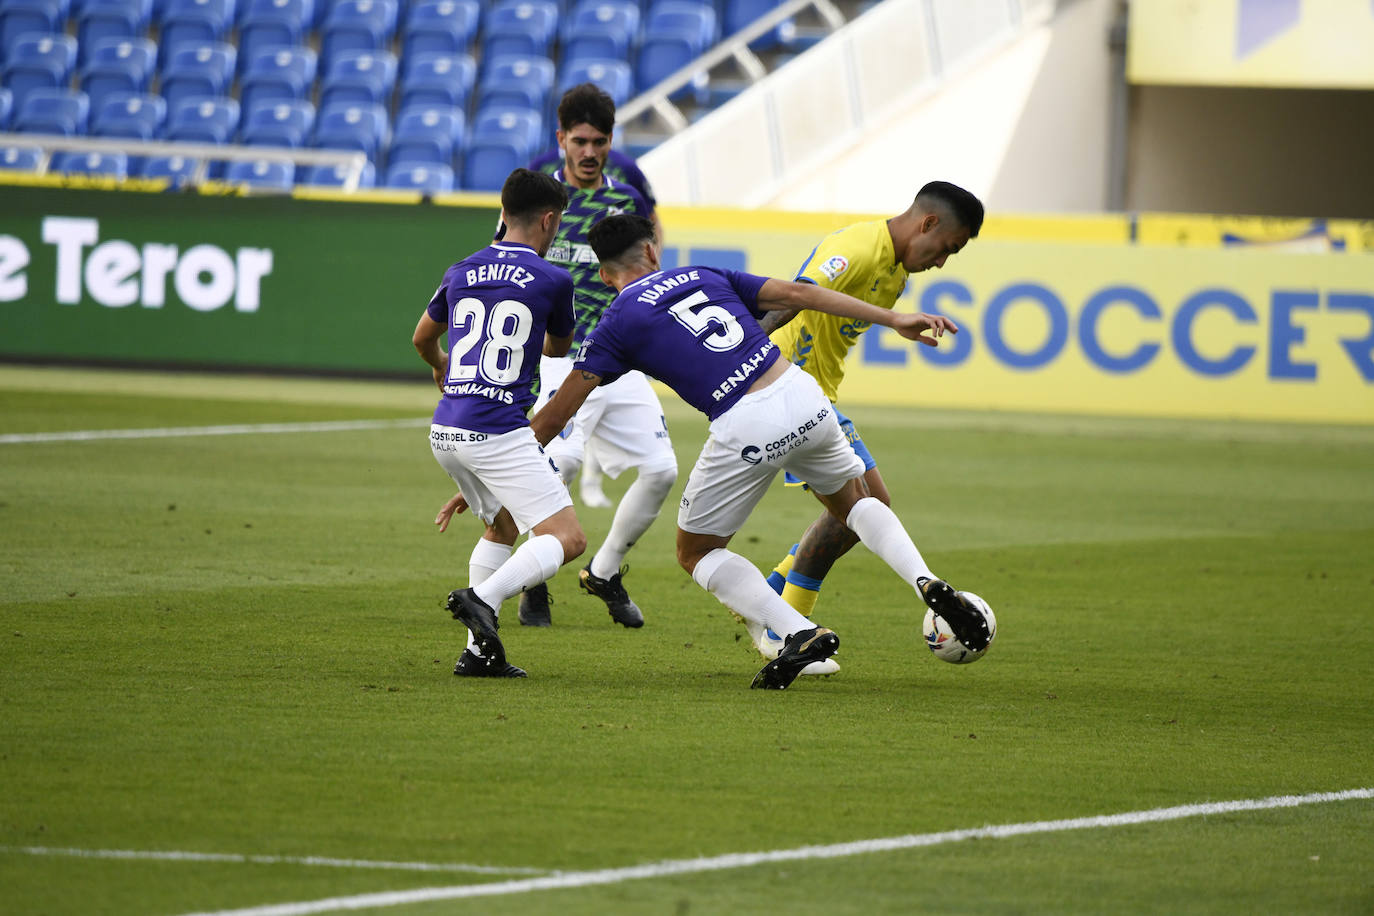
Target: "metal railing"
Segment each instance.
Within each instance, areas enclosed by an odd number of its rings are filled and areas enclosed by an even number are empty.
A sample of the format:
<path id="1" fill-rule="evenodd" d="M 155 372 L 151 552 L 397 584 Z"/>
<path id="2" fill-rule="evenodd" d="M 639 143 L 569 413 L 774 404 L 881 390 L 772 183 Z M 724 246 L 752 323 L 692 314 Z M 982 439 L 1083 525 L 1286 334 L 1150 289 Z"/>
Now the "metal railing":
<path id="1" fill-rule="evenodd" d="M 651 109 L 668 127 L 671 133 L 679 132 L 688 126 L 688 120 L 670 99 L 671 95 L 694 82 L 701 75 L 732 57 L 751 80 L 756 81 L 768 74 L 760 58 L 748 47 L 751 42 L 809 8 L 814 8 L 832 31 L 845 25 L 845 18 L 830 0 L 788 0 L 770 12 L 716 45 L 704 55 L 689 63 L 632 99 L 617 110 L 617 123 L 626 125 Z"/>
<path id="2" fill-rule="evenodd" d="M 46 175 L 54 152 L 101 153 L 121 153 L 131 156 L 174 156 L 197 161 L 188 184 L 197 185 L 205 183 L 210 161 L 260 161 L 287 162 L 300 165 L 341 167 L 345 169 L 341 190 L 356 191 L 368 160 L 364 153 L 356 151 L 287 148 L 139 140 L 118 138 L 76 137 L 56 135 L 21 133 L 0 133 L 0 147 L 36 148 L 41 151 L 36 173 Z"/>

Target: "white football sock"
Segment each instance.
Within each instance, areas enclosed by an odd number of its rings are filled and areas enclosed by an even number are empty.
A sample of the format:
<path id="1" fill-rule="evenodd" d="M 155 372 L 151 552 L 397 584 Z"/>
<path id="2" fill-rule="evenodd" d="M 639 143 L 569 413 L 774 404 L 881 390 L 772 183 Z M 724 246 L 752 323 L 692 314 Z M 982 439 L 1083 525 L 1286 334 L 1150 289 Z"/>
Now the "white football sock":
<path id="1" fill-rule="evenodd" d="M 860 537 L 862 543 L 894 570 L 901 578 L 915 589 L 919 577 L 935 578 L 898 518 L 888 506 L 875 497 L 865 497 L 855 503 L 845 521 L 846 525 Z"/>
<path id="2" fill-rule="evenodd" d="M 729 608 L 748 621 L 762 625 L 785 637 L 818 626 L 785 603 L 769 586 L 760 571 L 741 556 L 722 548 L 717 548 L 704 556 L 693 570 L 693 579 Z"/>
<path id="3" fill-rule="evenodd" d="M 564 561 L 564 552 L 562 544 L 554 535 L 546 534 L 531 537 L 512 553 L 510 557 L 482 583 L 474 588 L 476 595 L 490 607 L 497 608 L 506 599 L 518 593 L 524 588 L 544 582 L 555 574 Z"/>
<path id="4" fill-rule="evenodd" d="M 479 538 L 469 559 L 469 586 L 474 588 L 482 583 L 512 555 L 514 547 L 483 538 Z M 471 632 L 469 630 L 467 648 L 475 655 L 481 658 L 481 653 Z M 493 607 L 499 617 L 500 606 Z"/>
<path id="5" fill-rule="evenodd" d="M 663 504 L 676 480 L 676 467 L 652 471 L 640 470 L 636 479 L 623 496 L 615 512 L 611 527 L 604 542 L 597 550 L 590 564 L 591 573 L 598 578 L 607 579 L 617 574 L 628 551 L 647 530 L 660 513 Z"/>

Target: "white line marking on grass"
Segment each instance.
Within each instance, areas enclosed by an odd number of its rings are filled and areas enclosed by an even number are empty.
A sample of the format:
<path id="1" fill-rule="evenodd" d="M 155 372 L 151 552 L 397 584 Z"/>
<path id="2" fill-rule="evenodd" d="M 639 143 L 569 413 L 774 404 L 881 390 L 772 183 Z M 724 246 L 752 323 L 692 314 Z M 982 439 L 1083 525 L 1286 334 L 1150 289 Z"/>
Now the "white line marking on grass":
<path id="1" fill-rule="evenodd" d="M 1132 825 L 1235 812 L 1272 809 L 1374 797 L 1374 787 L 1346 791 L 1197 804 L 1090 817 L 984 827 L 764 852 L 726 854 L 718 857 L 668 861 L 614 869 L 550 874 L 542 877 L 470 885 L 384 892 L 193 914 L 187 916 L 291 916 L 465 898 L 509 895 L 545 890 L 614 884 L 631 880 L 733 869 L 771 863 L 812 859 L 824 859 L 931 846 L 973 839 L 996 839 L 1033 834 Z"/>
<path id="2" fill-rule="evenodd" d="M 129 439 L 143 439 L 247 434 L 264 434 L 374 430 L 428 426 L 432 423 L 428 417 L 381 420 L 328 421 L 285 423 L 215 425 L 187 427 L 115 429 L 6 434 L 0 435 L 0 444 L 24 444 Z"/>
<path id="3" fill-rule="evenodd" d="M 490 866 L 461 863 L 400 862 L 332 858 L 313 856 L 302 857 L 169 851 L 62 848 L 31 846 L 0 846 L 0 852 L 20 853 L 38 856 L 66 856 L 82 858 L 258 864 L 285 864 L 360 869 L 380 869 L 431 872 L 461 872 L 481 874 L 544 874 L 548 870 L 535 868 Z"/>

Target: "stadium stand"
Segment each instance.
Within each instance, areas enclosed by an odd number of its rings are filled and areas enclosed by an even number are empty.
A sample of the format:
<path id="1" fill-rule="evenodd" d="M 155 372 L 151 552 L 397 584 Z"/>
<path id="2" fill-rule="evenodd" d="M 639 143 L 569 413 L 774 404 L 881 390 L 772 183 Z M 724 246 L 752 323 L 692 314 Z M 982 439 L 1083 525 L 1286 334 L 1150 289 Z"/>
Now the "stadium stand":
<path id="1" fill-rule="evenodd" d="M 301 46 L 262 49 L 248 65 L 240 82 L 240 103 L 251 108 L 264 101 L 304 101 L 311 91 L 317 70 L 317 55 L 309 48 Z"/>
<path id="2" fill-rule="evenodd" d="M 420 190 L 429 194 L 452 191 L 454 184 L 454 173 L 451 167 L 443 164 L 399 162 L 388 168 L 386 186 L 391 188 Z"/>
<path id="3" fill-rule="evenodd" d="M 226 96 L 231 88 L 237 55 L 234 47 L 224 43 L 207 43 L 177 49 L 166 59 L 160 77 L 160 93 L 167 103 L 169 110 L 176 110 L 182 102 L 207 97 L 215 98 Z"/>
<path id="4" fill-rule="evenodd" d="M 244 144 L 299 148 L 306 145 L 315 121 L 316 111 L 312 104 L 303 100 L 269 100 L 258 103 L 247 111 L 243 118 L 241 137 Z"/>
<path id="5" fill-rule="evenodd" d="M 43 34 L 29 33 L 17 37 L 8 49 L 2 69 L 4 86 L 12 92 L 14 109 L 21 112 L 24 99 L 35 89 L 65 89 L 70 81 L 77 54 L 77 44 L 73 37 L 63 34 Z"/>
<path id="6" fill-rule="evenodd" d="M 403 111 L 397 121 L 389 154 L 392 164 L 409 163 L 452 165 L 457 152 L 463 145 L 465 123 L 461 109 L 441 106 L 414 106 Z"/>
<path id="7" fill-rule="evenodd" d="M 190 184 L 200 164 L 198 160 L 180 156 L 153 156 L 147 158 L 142 170 L 142 177 L 152 179 L 167 179 L 171 189 L 181 188 Z"/>
<path id="8" fill-rule="evenodd" d="M 121 179 L 128 176 L 128 168 L 127 157 L 121 153 L 87 153 L 63 152 L 55 155 L 51 167 L 52 171 L 69 174 L 104 175 Z"/>
<path id="9" fill-rule="evenodd" d="M 43 88 L 34 88 L 26 95 L 15 120 L 16 129 L 22 133 L 57 134 L 65 136 L 82 135 L 86 133 L 89 111 L 89 100 L 85 93 L 66 89 Z"/>
<path id="10" fill-rule="evenodd" d="M 7 0 L 0 8 L 0 59 L 11 60 L 15 57 L 12 50 L 15 43 L 21 36 L 35 34 L 59 34 L 67 11 L 55 0 Z"/>
<path id="11" fill-rule="evenodd" d="M 261 50 L 272 48 L 301 46 L 310 25 L 314 7 L 312 0 L 249 0 L 239 21 L 237 44 L 241 69 L 248 65 Z"/>
<path id="12" fill-rule="evenodd" d="M 347 169 L 342 166 L 314 166 L 306 169 L 303 184 L 317 186 L 342 187 L 347 179 Z M 367 163 L 364 168 L 358 186 L 362 188 L 370 188 L 375 186 L 375 168 L 371 163 Z"/>
<path id="13" fill-rule="evenodd" d="M 472 58 L 465 55 L 452 57 L 441 54 L 425 54 L 407 61 L 407 68 L 401 80 L 400 105 L 402 111 L 416 105 L 444 105 L 454 107 L 465 107 L 472 94 L 476 77 L 476 65 Z"/>
<path id="14" fill-rule="evenodd" d="M 157 47 L 147 38 L 107 38 L 97 42 L 88 55 L 80 74 L 80 88 L 89 96 L 93 110 L 98 109 L 103 99 L 112 93 L 144 93 L 148 91 L 156 65 Z"/>
<path id="15" fill-rule="evenodd" d="M 245 184 L 258 189 L 274 190 L 285 193 L 289 191 L 294 183 L 294 168 L 290 163 L 264 160 L 235 162 L 230 164 L 225 175 L 225 181 L 232 184 Z"/>
<path id="16" fill-rule="evenodd" d="M 404 27 L 404 55 L 408 58 L 418 54 L 433 53 L 448 55 L 464 54 L 474 40 L 479 26 L 481 8 L 476 0 L 422 0 L 410 7 Z"/>
<path id="17" fill-rule="evenodd" d="M 482 46 L 483 59 L 490 60 L 509 55 L 521 55 L 535 57 L 547 57 L 556 33 L 560 8 L 551 0 L 508 0 L 493 8 L 488 14 Z"/>
<path id="18" fill-rule="evenodd" d="M 165 0 L 159 24 L 159 45 L 165 60 L 181 46 L 196 46 L 223 41 L 232 23 L 234 0 Z"/>
<path id="19" fill-rule="evenodd" d="M 588 80 L 601 86 L 621 105 L 705 51 L 724 32 L 779 5 L 779 0 L 0 0 L 0 130 L 126 138 L 133 140 L 362 150 L 372 163 L 363 185 L 403 180 L 401 163 L 448 166 L 456 186 L 493 190 L 506 171 L 549 143 L 557 99 L 570 86 Z M 135 176 L 148 169 L 175 182 L 189 181 L 204 150 L 185 156 L 127 156 L 126 169 Z M 7 144 L 5 168 L 44 167 L 56 162 L 57 144 L 33 159 L 24 143 Z M 347 168 L 303 163 L 294 170 L 298 183 L 341 184 Z M 675 93 L 675 104 L 724 101 L 730 92 L 705 93 L 696 83 Z M 234 171 L 248 183 L 274 186 L 279 174 L 256 176 L 241 166 Z M 226 163 L 213 159 L 210 176 L 227 177 Z M 86 100 L 87 115 L 72 116 L 78 95 Z M 649 147 L 633 147 L 621 133 L 616 143 L 639 154 Z"/>
<path id="20" fill-rule="evenodd" d="M 76 16 L 79 62 L 82 66 L 89 61 L 96 46 L 104 39 L 129 40 L 142 37 L 148 27 L 152 13 L 152 0 L 85 0 Z"/>
<path id="21" fill-rule="evenodd" d="M 397 65 L 395 56 L 386 51 L 343 51 L 330 61 L 328 69 L 321 82 L 320 103 L 322 108 L 338 103 L 387 104 L 395 86 Z"/>
<path id="22" fill-rule="evenodd" d="M 0 149 L 0 169 L 16 171 L 32 171 L 38 168 L 43 158 L 42 149 L 27 147 L 5 147 Z"/>
<path id="23" fill-rule="evenodd" d="M 497 107 L 524 107 L 541 113 L 546 108 L 554 83 L 555 69 L 552 61 L 541 57 L 510 55 L 487 61 L 478 89 L 478 110 Z"/>

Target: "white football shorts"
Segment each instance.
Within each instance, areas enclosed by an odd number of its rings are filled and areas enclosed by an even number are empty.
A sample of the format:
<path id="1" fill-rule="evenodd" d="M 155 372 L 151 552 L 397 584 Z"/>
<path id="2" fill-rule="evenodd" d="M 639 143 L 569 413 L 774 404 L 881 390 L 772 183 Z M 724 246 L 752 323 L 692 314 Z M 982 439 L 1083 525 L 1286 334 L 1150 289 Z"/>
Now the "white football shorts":
<path id="1" fill-rule="evenodd" d="M 710 425 L 710 434 L 685 485 L 677 525 L 686 532 L 727 537 L 737 532 L 766 492 L 774 476 L 783 469 L 810 483 L 817 492 L 827 495 L 839 491 L 848 480 L 864 475 L 864 462 L 852 449 L 830 403 L 815 380 L 795 366 L 790 366 L 782 376 L 766 388 L 749 393 Z"/>
<path id="2" fill-rule="evenodd" d="M 630 467 L 649 473 L 676 467 L 676 459 L 661 405 L 647 378 L 641 371 L 631 371 L 614 382 L 595 388 L 565 429 L 545 447 L 556 464 L 564 456 L 571 455 L 579 464 L 584 460 L 587 443 L 592 443 L 604 473 L 613 480 Z M 541 391 L 533 412 L 538 411 L 553 395 L 572 370 L 573 359 L 542 357 L 540 370 Z"/>
<path id="3" fill-rule="evenodd" d="M 508 509 L 522 534 L 573 503 L 559 475 L 527 426 L 506 433 L 490 434 L 432 423 L 430 434 L 431 447 L 436 460 L 455 482 L 466 499 L 473 513 L 490 526 L 502 506 Z"/>

